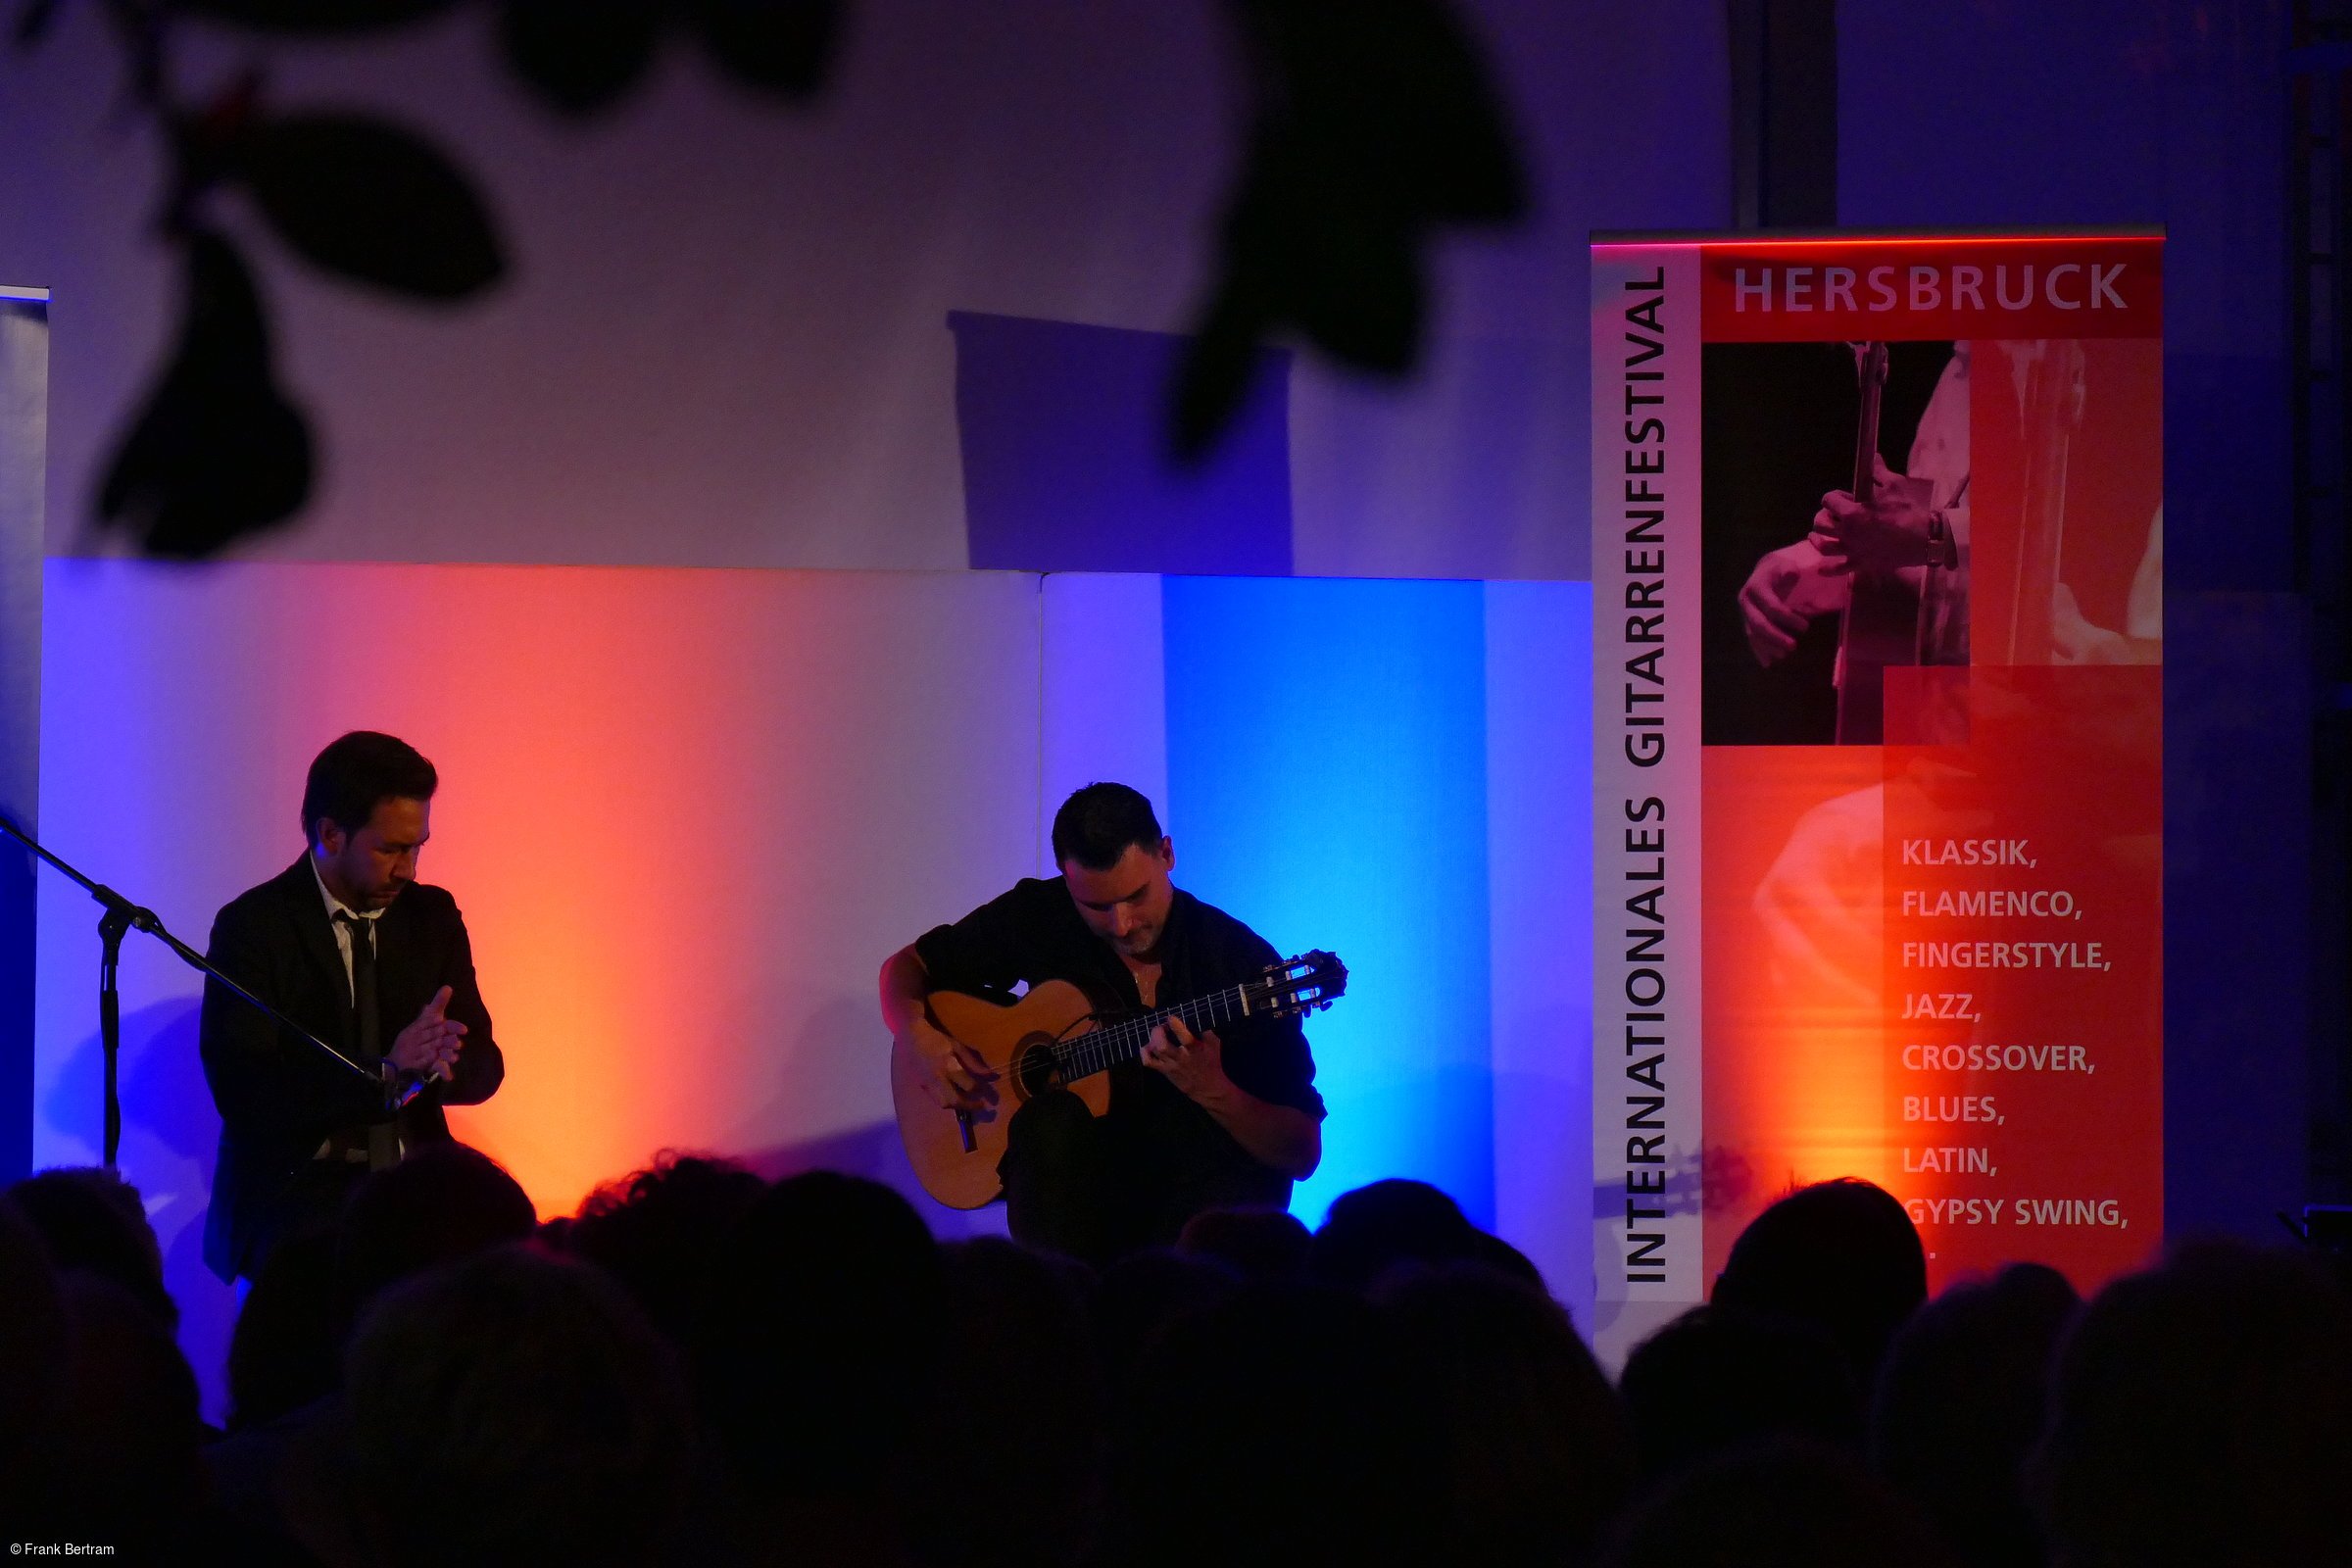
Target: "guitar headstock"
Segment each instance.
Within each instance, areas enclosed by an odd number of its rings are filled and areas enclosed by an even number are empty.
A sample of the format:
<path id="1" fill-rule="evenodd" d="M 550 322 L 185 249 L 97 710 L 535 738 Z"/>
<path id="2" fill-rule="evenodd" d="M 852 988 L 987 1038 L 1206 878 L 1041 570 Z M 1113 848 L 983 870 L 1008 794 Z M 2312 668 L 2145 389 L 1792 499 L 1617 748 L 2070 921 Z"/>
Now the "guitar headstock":
<path id="1" fill-rule="evenodd" d="M 1252 992 L 1262 987 L 1267 994 L 1264 1005 L 1276 1015 L 1302 1014 L 1328 1006 L 1345 993 L 1348 977 L 1347 967 L 1332 953 L 1316 950 L 1266 967 Z"/>
<path id="2" fill-rule="evenodd" d="M 1888 343 L 1882 341 L 1849 341 L 1846 345 L 1853 354 L 1858 381 L 1867 391 L 1882 387 L 1887 379 L 1890 357 Z"/>

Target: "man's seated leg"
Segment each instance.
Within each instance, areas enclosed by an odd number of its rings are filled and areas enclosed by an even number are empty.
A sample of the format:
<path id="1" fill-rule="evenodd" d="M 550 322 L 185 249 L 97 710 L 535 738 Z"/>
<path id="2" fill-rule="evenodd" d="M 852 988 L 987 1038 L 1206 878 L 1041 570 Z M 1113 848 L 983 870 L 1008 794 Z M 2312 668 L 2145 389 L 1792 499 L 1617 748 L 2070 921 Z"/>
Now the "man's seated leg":
<path id="1" fill-rule="evenodd" d="M 1072 1093 L 1056 1089 L 1032 1100 L 1015 1112 L 1007 1128 L 1007 1146 L 998 1167 L 1005 1192 L 1010 1233 L 1022 1245 L 1069 1255 L 1099 1268 L 1108 1261 L 1115 1243 L 1110 1206 L 1111 1175 L 1101 1123 Z"/>

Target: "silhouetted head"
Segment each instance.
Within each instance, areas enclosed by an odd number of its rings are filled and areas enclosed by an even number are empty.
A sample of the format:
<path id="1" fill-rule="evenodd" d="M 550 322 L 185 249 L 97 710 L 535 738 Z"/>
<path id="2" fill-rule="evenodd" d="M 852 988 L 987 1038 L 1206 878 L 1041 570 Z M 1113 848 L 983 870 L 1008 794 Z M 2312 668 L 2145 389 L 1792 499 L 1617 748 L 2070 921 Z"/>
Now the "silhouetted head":
<path id="1" fill-rule="evenodd" d="M 1095 1334 L 1107 1379 L 1114 1391 L 1125 1388 L 1149 1345 L 1168 1324 L 1188 1314 L 1231 1298 L 1241 1287 L 1241 1277 L 1223 1261 L 1167 1249 L 1151 1249 L 1128 1254 L 1105 1268 L 1096 1282 L 1092 1299 Z"/>
<path id="2" fill-rule="evenodd" d="M 1799 1319 L 1820 1327 L 1849 1359 L 1858 1389 L 1870 1388 L 1888 1340 L 1926 1298 L 1925 1254 L 1916 1230 L 1897 1199 L 1872 1183 L 1848 1178 L 1806 1186 L 1767 1207 L 1738 1238 L 1710 1298 L 1715 1304 L 1756 1313 Z"/>
<path id="3" fill-rule="evenodd" d="M 90 1273 L 64 1272 L 59 1279 L 72 1333 L 63 1454 L 67 1493 L 77 1528 L 150 1548 L 174 1537 L 187 1523 L 202 1494 L 200 1450 L 204 1435 L 196 1381 L 171 1331 L 145 1302 L 113 1281 Z"/>
<path id="4" fill-rule="evenodd" d="M 1055 1254 L 1040 1252 L 1001 1238 L 983 1237 L 940 1248 L 950 1314 L 974 1344 L 1000 1348 L 1021 1362 L 1052 1359 L 1065 1364 L 1052 1371 L 1054 1378 L 1074 1377 L 1090 1387 L 1097 1384 L 1098 1357 L 1087 1296 L 1093 1277 L 1081 1264 Z"/>
<path id="5" fill-rule="evenodd" d="M 1090 1560 L 1099 1541 L 1103 1504 L 1106 1395 L 1086 1299 L 1090 1277 L 1082 1265 L 994 1237 L 943 1247 L 949 1314 L 964 1351 L 948 1357 L 921 1448 L 927 1456 L 1002 1455 L 1028 1474 L 1052 1477 L 1050 1490 L 1025 1494 L 1016 1480 L 1006 1494 L 1024 1494 L 1024 1504 L 993 1510 L 986 1531 L 975 1531 L 968 1489 L 917 1475 L 894 1498 L 920 1560 L 934 1568 L 1038 1568 Z"/>
<path id="6" fill-rule="evenodd" d="M 1533 1260 L 1518 1249 L 1499 1237 L 1483 1231 L 1474 1233 L 1469 1258 L 1477 1265 L 1526 1286 L 1543 1296 L 1550 1297 L 1548 1283 Z"/>
<path id="7" fill-rule="evenodd" d="M 1560 1304 L 1521 1280 L 1471 1263 L 1393 1271 L 1376 1294 L 1403 1351 L 1398 1374 L 1418 1382 L 1445 1443 L 1444 1472 L 1450 1505 L 1446 1537 L 1455 1560 L 1470 1563 L 1585 1562 L 1628 1494 L 1634 1474 L 1632 1442 L 1616 1396 Z"/>
<path id="8" fill-rule="evenodd" d="M 1185 1224 L 1176 1244 L 1180 1253 L 1215 1259 L 1250 1280 L 1285 1280 L 1300 1275 L 1311 1237 L 1302 1222 L 1285 1211 L 1265 1209 L 1211 1209 L 1196 1215 Z"/>
<path id="9" fill-rule="evenodd" d="M 1859 1449 L 1862 1402 L 1846 1360 L 1821 1330 L 1801 1321 L 1740 1312 L 1717 1304 L 1689 1309 L 1635 1348 L 1620 1377 L 1619 1390 L 1633 1431 L 1641 1475 L 1650 1483 L 1678 1474 L 1714 1455 L 1770 1438 L 1791 1437 L 1842 1449 Z"/>
<path id="10" fill-rule="evenodd" d="M 352 1313 L 331 1234 L 316 1233 L 288 1238 L 272 1250 L 238 1312 L 229 1348 L 230 1430 L 239 1431 L 277 1420 L 333 1392 L 339 1386 L 341 1359 Z"/>
<path id="11" fill-rule="evenodd" d="M 2055 1563 L 2316 1564 L 2352 1562 L 2352 1510 L 2344 1505 L 2346 1478 L 2352 1476 L 2352 1301 L 2340 1286 L 2306 1258 L 2230 1244 L 2203 1244 L 2180 1250 L 2160 1267 L 2111 1283 L 2087 1306 L 2058 1353 L 2048 1430 L 2028 1480 Z"/>
<path id="12" fill-rule="evenodd" d="M 61 1460 L 59 1434 L 66 1408 L 70 1345 L 66 1310 L 44 1244 L 11 1199 L 0 1193 L 0 1521 L 37 1521 L 48 1517 L 39 1510 L 55 1495 L 54 1470 Z"/>
<path id="13" fill-rule="evenodd" d="M 1900 1499 L 1867 1473 L 1856 1455 L 1785 1441 L 1750 1446 L 1713 1457 L 1648 1494 L 1623 1522 L 1601 1561 L 1608 1568 L 1958 1568 L 1958 1562 Z"/>
<path id="14" fill-rule="evenodd" d="M 39 1172 L 10 1187 L 9 1195 L 40 1235 L 59 1270 L 81 1270 L 113 1282 L 155 1314 L 169 1332 L 176 1332 L 179 1311 L 165 1286 L 161 1250 L 137 1190 L 112 1170 L 96 1167 L 62 1167 Z"/>
<path id="15" fill-rule="evenodd" d="M 1307 1273 L 1313 1280 L 1345 1290 L 1361 1292 L 1369 1289 L 1387 1269 L 1401 1262 L 1434 1263 L 1476 1258 L 1480 1234 L 1449 1196 L 1428 1183 L 1398 1178 L 1380 1180 L 1343 1195 L 1333 1202 L 1308 1250 Z"/>
<path id="16" fill-rule="evenodd" d="M 1204 1562 L 1250 1568 L 1318 1563 L 1422 1566 L 1438 1558 L 1445 1487 L 1436 1467 L 1443 1451 L 1413 1381 L 1396 1378 L 1398 1346 L 1367 1302 L 1336 1291 L 1297 1286 L 1254 1286 L 1168 1324 L 1147 1348 L 1126 1399 L 1113 1467 L 1115 1559 L 1143 1568 L 1194 1568 Z"/>
<path id="17" fill-rule="evenodd" d="M 594 1191 L 564 1232 L 562 1246 L 603 1268 L 627 1289 L 658 1327 L 679 1344 L 686 1340 L 699 1313 L 714 1254 L 734 1222 L 767 1188 L 759 1176 L 736 1163 L 711 1157 L 664 1152 L 650 1166 Z"/>
<path id="18" fill-rule="evenodd" d="M 380 1290 L 424 1268 L 501 1244 L 528 1239 L 536 1228 L 536 1211 L 521 1186 L 490 1156 L 458 1143 L 430 1144 L 398 1164 L 369 1175 L 352 1193 L 337 1222 L 338 1252 L 351 1301 L 361 1307 Z"/>
<path id="19" fill-rule="evenodd" d="M 357 1506 L 377 1560 L 388 1565 L 553 1563 L 620 1565 L 659 1560 L 682 1506 L 693 1460 L 691 1410 L 669 1348 L 618 1287 L 594 1268 L 525 1245 L 475 1253 L 422 1273 L 383 1293 L 354 1334 L 344 1372 Z"/>
<path id="20" fill-rule="evenodd" d="M 718 1251 L 694 1348 L 699 1396 L 712 1435 L 741 1489 L 758 1495 L 870 1496 L 883 1485 L 938 1388 L 940 1363 L 974 1348 L 949 1312 L 939 1250 L 920 1218 L 897 1193 L 871 1180 L 816 1171 L 778 1182 L 745 1209 Z"/>
<path id="21" fill-rule="evenodd" d="M 2057 1342 L 2081 1304 L 2065 1278 L 2042 1264 L 2013 1265 L 1992 1281 L 1954 1287 L 1922 1308 L 1896 1337 L 1883 1365 L 1871 1411 L 1870 1451 L 1874 1467 L 1968 1561 L 1983 1568 L 2010 1564 L 2033 1568 L 2043 1560 L 2039 1537 L 2024 1498 L 2022 1463 L 2043 1426 L 2049 1369 Z"/>

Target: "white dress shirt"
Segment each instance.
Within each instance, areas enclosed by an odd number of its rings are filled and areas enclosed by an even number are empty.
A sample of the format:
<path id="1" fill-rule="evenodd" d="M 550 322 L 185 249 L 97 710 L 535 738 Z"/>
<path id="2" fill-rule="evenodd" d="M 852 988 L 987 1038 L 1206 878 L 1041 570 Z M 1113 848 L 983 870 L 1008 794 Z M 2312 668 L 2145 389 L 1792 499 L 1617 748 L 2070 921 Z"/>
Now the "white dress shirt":
<path id="1" fill-rule="evenodd" d="M 354 978 L 352 946 L 353 930 L 340 916 L 348 916 L 370 923 L 370 940 L 372 945 L 374 934 L 372 923 L 380 917 L 382 910 L 361 911 L 351 909 L 327 890 L 319 873 L 315 857 L 309 857 L 308 860 L 326 909 L 333 934 L 342 958 L 346 978 L 347 992 L 352 992 L 356 1003 L 356 982 Z"/>
<path id="2" fill-rule="evenodd" d="M 375 934 L 372 923 L 381 916 L 382 910 L 361 911 L 350 909 L 325 887 L 315 857 L 306 857 L 325 906 L 331 929 L 343 961 L 347 991 L 352 993 L 356 1006 L 356 980 L 354 975 L 352 943 L 354 935 L 352 927 L 338 916 L 346 915 L 369 923 L 369 938 L 372 946 Z M 320 1145 L 313 1157 L 327 1157 L 333 1147 L 330 1140 Z M 405 1155 L 405 1140 L 399 1147 Z M 365 1151 L 360 1151 L 360 1157 L 365 1157 Z"/>

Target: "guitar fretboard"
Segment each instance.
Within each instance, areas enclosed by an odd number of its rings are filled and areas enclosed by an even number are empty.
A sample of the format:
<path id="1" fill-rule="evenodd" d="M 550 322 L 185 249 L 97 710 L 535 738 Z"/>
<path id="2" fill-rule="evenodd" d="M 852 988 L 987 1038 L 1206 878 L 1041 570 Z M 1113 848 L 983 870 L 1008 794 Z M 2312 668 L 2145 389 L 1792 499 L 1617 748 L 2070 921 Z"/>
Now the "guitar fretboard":
<path id="1" fill-rule="evenodd" d="M 1141 1016 L 1120 1021 L 1055 1044 L 1053 1049 L 1061 1080 L 1069 1083 L 1136 1058 L 1167 1018 L 1179 1018 L 1195 1033 L 1245 1017 L 1269 1017 L 1297 1009 L 1297 990 L 1292 984 L 1265 981 L 1246 983 Z"/>

